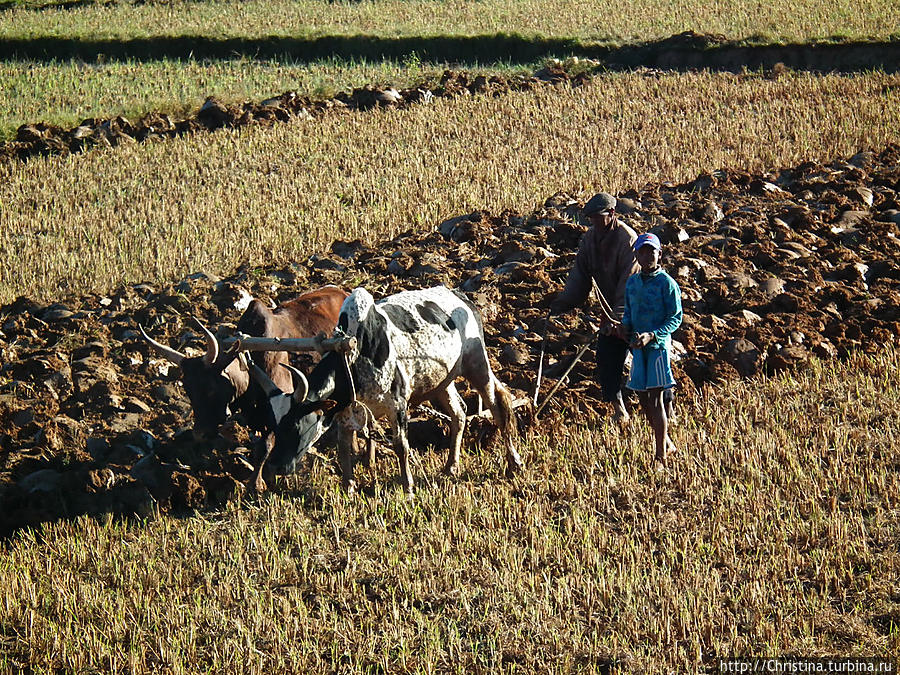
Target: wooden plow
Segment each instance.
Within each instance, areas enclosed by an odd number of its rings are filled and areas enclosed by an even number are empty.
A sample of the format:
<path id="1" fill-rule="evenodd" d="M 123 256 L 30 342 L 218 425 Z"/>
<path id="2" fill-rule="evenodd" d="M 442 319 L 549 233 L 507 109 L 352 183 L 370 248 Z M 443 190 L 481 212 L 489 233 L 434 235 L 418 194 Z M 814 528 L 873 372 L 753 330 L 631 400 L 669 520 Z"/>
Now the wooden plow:
<path id="1" fill-rule="evenodd" d="M 538 373 L 533 399 L 535 407 L 534 418 L 537 418 L 552 397 L 566 382 L 569 374 L 600 335 L 601 328 L 596 329 L 588 341 L 581 346 L 570 363 L 541 403 L 537 404 L 541 379 L 550 316 L 548 312 L 540 351 Z M 594 279 L 592 279 L 593 290 L 599 302 L 601 312 L 607 323 L 616 327 L 622 323 L 615 318 L 615 313 Z"/>

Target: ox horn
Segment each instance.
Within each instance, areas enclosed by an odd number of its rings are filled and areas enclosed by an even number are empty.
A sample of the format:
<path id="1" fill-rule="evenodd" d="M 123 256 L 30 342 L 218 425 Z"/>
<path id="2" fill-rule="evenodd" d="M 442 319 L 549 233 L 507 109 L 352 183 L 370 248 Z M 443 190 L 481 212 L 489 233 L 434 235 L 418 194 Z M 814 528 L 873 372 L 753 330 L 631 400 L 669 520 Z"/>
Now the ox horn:
<path id="1" fill-rule="evenodd" d="M 195 317 L 192 317 L 193 320 L 205 335 L 207 343 L 207 352 L 204 358 L 204 363 L 207 367 L 211 367 L 215 363 L 218 358 L 219 352 L 219 344 L 217 339 L 208 328 Z"/>
<path id="2" fill-rule="evenodd" d="M 283 393 L 280 389 L 263 369 L 258 366 L 252 359 L 244 357 L 245 363 L 247 364 L 251 378 L 258 383 L 266 395 L 270 398 Z"/>
<path id="3" fill-rule="evenodd" d="M 295 401 L 302 402 L 306 400 L 309 390 L 309 385 L 306 376 L 298 369 L 286 363 L 280 364 L 291 373 L 294 386 L 294 391 L 292 395 Z"/>
<path id="4" fill-rule="evenodd" d="M 163 356 L 176 365 L 180 365 L 185 357 L 184 355 L 175 350 L 152 339 L 145 331 L 142 325 L 138 324 L 141 334 L 146 341 Z"/>

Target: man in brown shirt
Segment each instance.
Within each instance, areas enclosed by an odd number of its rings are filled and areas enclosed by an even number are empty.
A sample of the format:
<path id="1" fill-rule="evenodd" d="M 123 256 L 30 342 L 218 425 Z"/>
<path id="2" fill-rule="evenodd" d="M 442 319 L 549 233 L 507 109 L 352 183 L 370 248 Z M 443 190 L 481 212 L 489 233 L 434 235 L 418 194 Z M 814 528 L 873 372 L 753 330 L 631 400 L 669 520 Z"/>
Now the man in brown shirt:
<path id="1" fill-rule="evenodd" d="M 582 237 L 574 265 L 569 275 L 564 289 L 551 304 L 550 315 L 565 313 L 585 302 L 595 282 L 611 306 L 616 319 L 621 320 L 624 310 L 626 280 L 633 274 L 640 271 L 632 246 L 637 237 L 636 232 L 619 220 L 616 214 L 616 197 L 603 192 L 593 196 L 582 209 L 583 216 L 592 226 Z M 596 349 L 597 361 L 595 376 L 601 388 L 604 400 L 613 405 L 615 419 L 624 422 L 630 418 L 622 398 L 623 371 L 628 348 L 617 326 L 604 320 L 601 326 Z"/>

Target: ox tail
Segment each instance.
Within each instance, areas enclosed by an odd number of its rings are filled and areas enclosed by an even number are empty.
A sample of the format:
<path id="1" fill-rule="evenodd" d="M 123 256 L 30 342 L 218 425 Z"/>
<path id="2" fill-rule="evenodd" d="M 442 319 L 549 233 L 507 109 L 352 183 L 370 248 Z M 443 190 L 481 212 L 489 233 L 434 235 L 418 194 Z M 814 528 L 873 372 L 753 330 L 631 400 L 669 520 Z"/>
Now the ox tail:
<path id="1" fill-rule="evenodd" d="M 501 433 L 506 452 L 507 467 L 506 472 L 507 477 L 511 477 L 522 470 L 523 465 L 520 457 L 515 448 L 515 440 L 517 436 L 517 427 L 513 407 L 513 397 L 509 391 L 496 377 L 492 377 L 493 403 L 491 407 L 494 420 Z"/>
<path id="2" fill-rule="evenodd" d="M 494 377 L 493 385 L 496 404 L 496 411 L 499 417 L 494 421 L 505 437 L 511 441 L 516 438 L 518 434 L 516 420 L 513 407 L 513 396 L 503 383 L 498 378 Z"/>

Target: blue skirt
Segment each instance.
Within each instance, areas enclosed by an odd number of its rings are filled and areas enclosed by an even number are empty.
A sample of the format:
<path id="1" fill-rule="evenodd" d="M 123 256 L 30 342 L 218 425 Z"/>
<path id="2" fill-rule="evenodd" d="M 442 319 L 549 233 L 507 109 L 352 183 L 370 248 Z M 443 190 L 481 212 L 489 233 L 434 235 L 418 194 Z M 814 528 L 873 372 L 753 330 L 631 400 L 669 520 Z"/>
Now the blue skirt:
<path id="1" fill-rule="evenodd" d="M 675 383 L 668 349 L 645 348 L 633 349 L 632 354 L 633 360 L 629 380 L 627 384 L 628 388 L 637 391 L 643 391 L 660 388 L 667 389 L 673 387 Z"/>

